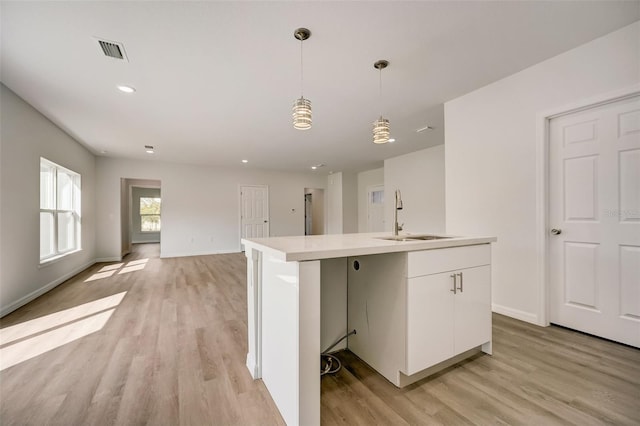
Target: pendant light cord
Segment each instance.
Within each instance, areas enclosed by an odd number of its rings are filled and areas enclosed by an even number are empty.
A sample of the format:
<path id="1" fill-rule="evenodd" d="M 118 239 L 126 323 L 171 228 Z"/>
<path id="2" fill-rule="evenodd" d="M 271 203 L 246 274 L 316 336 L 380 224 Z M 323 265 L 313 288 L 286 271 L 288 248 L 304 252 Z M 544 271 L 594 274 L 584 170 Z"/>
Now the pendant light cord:
<path id="1" fill-rule="evenodd" d="M 383 105 L 382 98 L 382 66 L 380 66 L 379 69 L 379 99 L 380 113 L 381 118 L 382 116 Z"/>
<path id="2" fill-rule="evenodd" d="M 301 36 L 300 40 L 301 44 L 300 47 L 301 51 L 300 58 L 300 67 L 301 73 L 300 71 L 301 77 L 300 79 L 301 83 L 301 98 L 303 98 L 303 39 Z"/>

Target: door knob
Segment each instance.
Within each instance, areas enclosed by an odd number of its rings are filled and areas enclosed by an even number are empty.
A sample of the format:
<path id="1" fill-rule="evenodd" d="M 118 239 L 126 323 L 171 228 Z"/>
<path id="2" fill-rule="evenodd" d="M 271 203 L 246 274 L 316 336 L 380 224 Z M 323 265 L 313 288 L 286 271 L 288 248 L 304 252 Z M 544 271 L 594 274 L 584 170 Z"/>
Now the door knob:
<path id="1" fill-rule="evenodd" d="M 557 235 L 561 234 L 562 230 L 560 229 L 553 228 L 555 229 L 551 229 L 551 234 L 553 235 Z"/>

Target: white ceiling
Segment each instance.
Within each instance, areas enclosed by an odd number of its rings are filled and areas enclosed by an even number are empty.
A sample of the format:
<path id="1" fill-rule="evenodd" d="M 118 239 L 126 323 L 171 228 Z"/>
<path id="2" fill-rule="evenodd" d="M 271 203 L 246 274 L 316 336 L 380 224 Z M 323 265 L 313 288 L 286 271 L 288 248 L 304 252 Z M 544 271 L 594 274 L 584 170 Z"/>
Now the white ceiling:
<path id="1" fill-rule="evenodd" d="M 320 162 L 327 165 L 320 173 L 345 170 L 356 171 L 381 166 L 384 159 L 444 143 L 443 103 L 640 19 L 640 1 L 434 2 L 298 2 L 1 2 L 1 81 L 97 155 L 149 159 L 142 146 L 155 145 L 154 160 L 216 165 L 239 166 L 242 158 L 251 161 L 245 167 L 300 171 Z M 304 95 L 313 102 L 313 128 L 305 132 L 292 129 L 291 105 L 300 94 L 300 43 L 292 35 L 297 27 L 308 27 L 313 34 L 304 44 Z M 371 124 L 379 115 L 378 71 L 372 67 L 376 59 L 389 59 L 390 67 L 383 71 L 383 113 L 390 120 L 396 143 L 377 146 L 371 142 Z M 94 36 L 123 43 L 130 62 L 118 61 L 104 56 Z M 137 92 L 126 96 L 115 88 L 119 83 L 136 87 Z M 435 130 L 418 134 L 414 131 L 430 124 Z"/>

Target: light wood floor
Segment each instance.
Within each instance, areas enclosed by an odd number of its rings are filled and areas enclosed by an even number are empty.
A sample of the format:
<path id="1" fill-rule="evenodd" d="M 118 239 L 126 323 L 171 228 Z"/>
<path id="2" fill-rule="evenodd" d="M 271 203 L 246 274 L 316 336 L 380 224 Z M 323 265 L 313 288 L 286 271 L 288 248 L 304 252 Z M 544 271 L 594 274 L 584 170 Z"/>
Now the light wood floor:
<path id="1" fill-rule="evenodd" d="M 246 346 L 246 272 L 243 254 L 158 259 L 158 245 L 138 245 L 135 252 L 107 278 L 109 271 L 98 272 L 109 264 L 98 264 L 1 320 L 0 365 L 22 355 L 26 359 L 0 372 L 0 424 L 5 425 L 237 425 L 275 425 L 284 424 L 261 381 L 253 381 L 245 368 Z M 479 355 L 406 388 L 397 389 L 346 350 L 339 354 L 346 367 L 335 376 L 323 376 L 321 410 L 323 425 L 482 424 L 585 425 L 596 424 L 640 425 L 640 350 L 555 327 L 542 328 L 494 314 L 494 356 Z M 52 346 L 48 351 L 35 356 L 29 344 L 40 341 L 37 347 Z"/>

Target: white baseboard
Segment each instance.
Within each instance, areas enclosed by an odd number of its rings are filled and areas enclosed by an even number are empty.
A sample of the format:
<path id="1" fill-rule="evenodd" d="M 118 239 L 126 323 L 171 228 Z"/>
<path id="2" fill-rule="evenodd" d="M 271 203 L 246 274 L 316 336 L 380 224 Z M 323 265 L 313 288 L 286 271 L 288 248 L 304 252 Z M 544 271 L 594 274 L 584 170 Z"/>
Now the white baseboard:
<path id="1" fill-rule="evenodd" d="M 161 253 L 160 258 L 186 257 L 197 256 L 210 255 L 221 254 L 240 253 L 240 251 L 234 250 L 224 250 L 220 251 L 214 251 L 192 252 L 177 252 Z"/>
<path id="2" fill-rule="evenodd" d="M 252 355 L 248 353 L 247 356 L 246 362 L 246 366 L 248 369 L 251 375 L 254 380 L 257 379 L 261 378 L 259 370 L 257 365 L 256 364 L 255 360 Z"/>
<path id="3" fill-rule="evenodd" d="M 95 262 L 93 263 L 97 263 L 116 262 L 120 262 L 122 259 L 122 257 L 116 257 L 111 257 L 99 258 L 95 259 Z"/>
<path id="4" fill-rule="evenodd" d="M 492 304 L 492 311 L 497 313 L 517 319 L 523 321 L 537 325 L 541 325 L 538 321 L 538 315 L 533 313 L 511 308 L 504 306 L 496 304 Z"/>
<path id="5" fill-rule="evenodd" d="M 75 269 L 38 289 L 7 305 L 0 308 L 0 318 L 14 311 L 40 296 L 49 291 L 70 278 L 90 267 L 98 261 L 94 260 L 87 263 Z"/>

